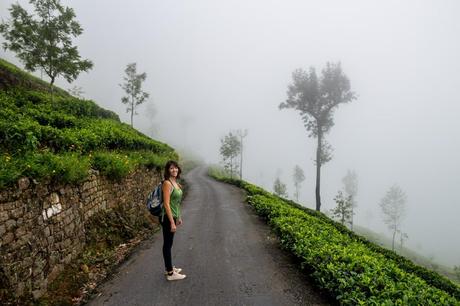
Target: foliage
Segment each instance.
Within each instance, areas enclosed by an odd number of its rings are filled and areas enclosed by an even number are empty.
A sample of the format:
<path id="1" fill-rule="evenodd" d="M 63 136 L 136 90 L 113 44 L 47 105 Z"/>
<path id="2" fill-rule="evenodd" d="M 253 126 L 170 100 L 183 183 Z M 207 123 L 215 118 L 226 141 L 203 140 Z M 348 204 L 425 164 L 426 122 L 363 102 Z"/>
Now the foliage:
<path id="1" fill-rule="evenodd" d="M 351 224 L 352 214 L 353 216 L 352 205 L 351 196 L 345 196 L 342 191 L 338 191 L 338 193 L 334 199 L 335 203 L 336 201 L 337 206 L 331 210 L 331 213 L 333 217 L 339 220 L 339 222 L 343 225 Z"/>
<path id="2" fill-rule="evenodd" d="M 404 215 L 404 207 L 407 197 L 399 186 L 395 185 L 389 189 L 384 197 L 380 203 L 381 208 L 384 215 L 384 221 L 387 225 L 393 235 L 392 250 L 394 250 L 395 238 L 397 232 L 401 230 L 401 225 L 402 219 Z"/>
<path id="3" fill-rule="evenodd" d="M 125 83 L 120 85 L 125 92 L 126 92 L 127 96 L 122 97 L 122 103 L 127 104 L 127 112 L 131 112 L 131 127 L 133 127 L 133 115 L 138 113 L 134 113 L 138 105 L 142 104 L 149 97 L 148 93 L 143 91 L 141 87 L 147 76 L 146 73 L 138 74 L 137 73 L 136 63 L 128 64 L 125 70 L 126 76 L 124 77 Z"/>
<path id="4" fill-rule="evenodd" d="M 293 179 L 294 179 L 295 192 L 294 196 L 297 202 L 299 201 L 299 191 L 300 185 L 305 179 L 304 171 L 303 170 L 300 166 L 296 165 L 294 169 Z"/>
<path id="5" fill-rule="evenodd" d="M 441 275 L 416 265 L 409 260 L 389 250 L 381 248 L 349 230 L 340 224 L 331 220 L 321 213 L 301 206 L 293 202 L 275 196 L 256 186 L 241 180 L 232 179 L 216 175 L 216 170 L 211 169 L 210 174 L 217 178 L 245 189 L 247 193 L 247 200 L 261 216 L 267 219 L 270 224 L 280 236 L 283 246 L 296 254 L 303 263 L 302 267 L 308 270 L 320 286 L 328 290 L 344 305 L 361 305 L 365 304 L 384 305 L 458 305 L 460 298 L 460 288 Z"/>
<path id="6" fill-rule="evenodd" d="M 220 155 L 221 154 L 224 164 L 225 169 L 230 172 L 230 176 L 236 175 L 238 166 L 237 162 L 235 159 L 241 151 L 241 143 L 236 134 L 230 132 L 221 139 Z"/>
<path id="7" fill-rule="evenodd" d="M 129 159 L 127 155 L 114 154 L 110 153 L 102 152 L 94 153 L 94 157 L 92 161 L 92 167 L 108 177 L 118 180 L 128 175 L 134 169 L 134 165 L 133 161 Z"/>
<path id="8" fill-rule="evenodd" d="M 51 180 L 67 183 L 78 183 L 87 176 L 89 168 L 93 165 L 109 176 L 114 174 L 114 179 L 119 179 L 122 175 L 130 172 L 134 167 L 143 166 L 150 168 L 161 168 L 168 159 L 179 159 L 172 148 L 165 144 L 149 138 L 128 125 L 121 122 L 116 114 L 100 107 L 92 101 L 79 99 L 64 93 L 52 99 L 50 93 L 29 88 L 40 89 L 40 83 L 2 59 L 0 63 L 0 73 L 5 73 L 9 79 L 16 79 L 15 84 L 39 84 L 35 86 L 13 86 L 0 91 L 0 189 L 15 184 L 20 177 L 25 176 L 39 180 Z M 120 162 L 121 156 L 128 156 L 128 163 Z"/>
<path id="9" fill-rule="evenodd" d="M 340 64 L 327 63 L 325 69 L 323 69 L 321 79 L 318 80 L 316 73 L 315 68 L 311 67 L 309 73 L 299 68 L 292 73 L 293 83 L 288 86 L 288 96 L 287 100 L 279 105 L 279 109 L 291 108 L 299 111 L 301 117 L 305 127 L 309 133 L 309 137 L 316 137 L 318 142 L 315 163 L 317 168 L 316 205 L 316 210 L 320 210 L 321 205 L 320 196 L 320 171 L 321 165 L 331 160 L 332 147 L 324 140 L 324 135 L 328 133 L 334 124 L 333 119 L 333 115 L 335 110 L 339 104 L 351 102 L 356 98 L 355 93 L 351 91 L 349 80 L 343 72 Z"/>
<path id="10" fill-rule="evenodd" d="M 3 47 L 16 53 L 20 60 L 24 62 L 26 69 L 30 71 L 42 70 L 51 78 L 50 82 L 51 88 L 57 76 L 61 75 L 69 82 L 75 80 L 81 71 L 87 71 L 93 67 L 91 61 L 81 59 L 76 47 L 72 46 L 72 42 L 71 38 L 80 35 L 83 31 L 78 22 L 74 20 L 75 16 L 73 9 L 61 5 L 59 0 L 31 0 L 29 1 L 34 7 L 37 18 L 30 14 L 17 3 L 10 6 L 11 21 L 0 24 L 0 33 L 2 33 L 6 41 L 4 42 Z"/>
<path id="11" fill-rule="evenodd" d="M 275 194 L 281 197 L 287 198 L 288 197 L 287 193 L 287 189 L 286 184 L 282 183 L 279 177 L 277 177 L 274 182 L 273 189 Z"/>

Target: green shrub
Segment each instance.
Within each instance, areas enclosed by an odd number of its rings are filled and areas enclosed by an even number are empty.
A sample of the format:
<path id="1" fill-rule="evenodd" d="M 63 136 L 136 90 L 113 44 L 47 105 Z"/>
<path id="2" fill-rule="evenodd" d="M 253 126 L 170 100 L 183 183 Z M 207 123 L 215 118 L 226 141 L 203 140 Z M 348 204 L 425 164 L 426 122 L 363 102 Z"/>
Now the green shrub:
<path id="1" fill-rule="evenodd" d="M 101 171 L 101 173 L 112 179 L 120 179 L 128 174 L 136 167 L 161 168 L 168 159 L 178 159 L 177 153 L 168 145 L 149 138 L 125 123 L 121 123 L 117 114 L 100 107 L 92 101 L 75 98 L 57 88 L 52 100 L 46 83 L 40 81 L 11 64 L 0 59 L 0 77 L 5 75 L 8 79 L 0 93 L 0 188 L 14 185 L 22 175 L 39 180 L 52 180 L 57 182 L 70 183 L 80 182 L 87 176 L 90 166 Z"/>
<path id="2" fill-rule="evenodd" d="M 385 305 L 460 305 L 458 294 L 459 288 L 443 277 L 421 267 L 414 269 L 415 264 L 408 264 L 409 260 L 400 258 L 390 254 L 395 252 L 381 250 L 376 246 L 320 213 L 303 207 L 275 196 L 258 187 L 243 181 L 222 178 L 226 181 L 244 188 L 247 192 L 247 202 L 253 206 L 257 213 L 266 219 L 279 236 L 283 247 L 294 253 L 302 262 L 302 266 L 308 269 L 318 285 L 326 289 L 337 298 L 340 303 L 346 305 L 362 305 L 366 304 Z"/>
<path id="3" fill-rule="evenodd" d="M 127 155 L 123 155 L 115 153 L 101 152 L 96 152 L 93 157 L 91 162 L 93 168 L 98 170 L 104 175 L 111 179 L 117 180 L 121 179 L 130 173 L 134 168 L 135 164 Z"/>

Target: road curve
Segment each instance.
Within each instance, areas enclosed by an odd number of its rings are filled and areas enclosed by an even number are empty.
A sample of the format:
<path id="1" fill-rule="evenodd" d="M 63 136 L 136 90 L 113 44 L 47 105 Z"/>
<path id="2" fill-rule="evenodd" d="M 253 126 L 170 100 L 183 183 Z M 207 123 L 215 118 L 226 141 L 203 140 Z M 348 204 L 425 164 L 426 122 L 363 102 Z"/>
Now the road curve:
<path id="1" fill-rule="evenodd" d="M 183 269 L 186 279 L 168 283 L 163 274 L 164 266 L 162 256 L 162 237 L 160 232 L 156 233 L 152 240 L 147 242 L 124 264 L 119 268 L 117 273 L 99 289 L 99 293 L 88 305 L 125 305 L 143 305 L 265 305 L 331 305 L 330 301 L 323 297 L 308 283 L 308 279 L 297 270 L 290 257 L 280 249 L 276 240 L 265 223 L 258 218 L 250 207 L 244 203 L 244 196 L 242 191 L 234 186 L 215 181 L 207 176 L 206 167 L 199 167 L 188 173 L 186 178 L 190 187 L 187 196 L 183 202 L 182 212 L 184 224 L 179 227 L 174 239 L 173 254 L 173 264 Z"/>

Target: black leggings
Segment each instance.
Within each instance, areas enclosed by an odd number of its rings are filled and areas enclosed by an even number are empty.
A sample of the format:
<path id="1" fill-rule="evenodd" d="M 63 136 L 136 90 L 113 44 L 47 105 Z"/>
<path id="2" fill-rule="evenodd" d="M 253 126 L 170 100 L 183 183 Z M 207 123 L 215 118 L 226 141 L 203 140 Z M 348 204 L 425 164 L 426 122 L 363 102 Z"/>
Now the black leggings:
<path id="1" fill-rule="evenodd" d="M 167 216 L 165 215 L 163 219 L 163 222 L 161 222 L 163 234 L 163 241 L 164 239 L 163 248 L 163 256 L 165 264 L 165 269 L 169 272 L 173 270 L 172 262 L 172 258 L 171 251 L 173 243 L 174 236 L 175 232 L 171 232 L 171 224 Z M 174 219 L 175 224 L 176 223 L 176 219 Z"/>

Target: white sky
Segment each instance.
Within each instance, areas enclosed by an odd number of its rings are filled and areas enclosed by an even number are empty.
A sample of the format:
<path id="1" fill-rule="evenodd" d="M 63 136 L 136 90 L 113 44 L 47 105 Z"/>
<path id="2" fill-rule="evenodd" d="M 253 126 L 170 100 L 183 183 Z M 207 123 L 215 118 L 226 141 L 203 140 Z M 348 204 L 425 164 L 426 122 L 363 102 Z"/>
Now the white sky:
<path id="1" fill-rule="evenodd" d="M 159 132 L 158 138 L 176 147 L 184 147 L 201 155 L 207 162 L 219 162 L 219 138 L 232 129 L 247 128 L 244 175 L 249 180 L 271 190 L 277 171 L 293 194 L 292 172 L 297 163 L 305 170 L 306 178 L 301 194 L 301 200 L 307 207 L 314 207 L 315 171 L 313 161 L 316 144 L 315 139 L 309 139 L 298 114 L 292 110 L 278 111 L 278 105 L 286 99 L 286 92 L 293 69 L 314 66 L 319 72 L 327 61 L 341 61 L 342 66 L 359 98 L 350 104 L 340 106 L 335 115 L 335 124 L 327 138 L 334 149 L 334 158 L 322 169 L 322 194 L 323 210 L 334 207 L 333 198 L 342 185 L 341 180 L 348 169 L 354 169 L 359 175 L 358 205 L 356 221 L 377 231 L 388 233 L 383 223 L 378 203 L 390 186 L 396 183 L 408 194 L 407 213 L 403 226 L 409 237 L 408 246 L 422 245 L 421 251 L 444 263 L 460 265 L 460 200 L 456 192 L 460 184 L 460 124 L 458 120 L 460 112 L 459 94 L 460 84 L 460 1 L 294 1 L 240 0 L 224 1 L 81 0 L 62 2 L 74 8 L 85 33 L 76 40 L 82 56 L 92 60 L 96 67 L 89 73 L 84 73 L 71 86 L 61 79 L 57 83 L 62 87 L 82 86 L 86 97 L 118 113 L 124 122 L 130 121 L 120 100 L 123 93 L 119 86 L 127 63 L 137 62 L 139 71 L 148 75 L 145 85 L 158 112 L 153 120 L 145 116 L 146 105 L 139 109 L 140 116 L 135 117 L 135 126 L 150 134 L 149 128 L 153 121 Z M 7 18 L 7 9 L 13 1 L 3 0 L 0 4 L 0 17 Z M 2 56 L 14 63 L 20 64 L 11 53 L 1 51 Z M 18 2 L 27 7 L 27 0 Z"/>

